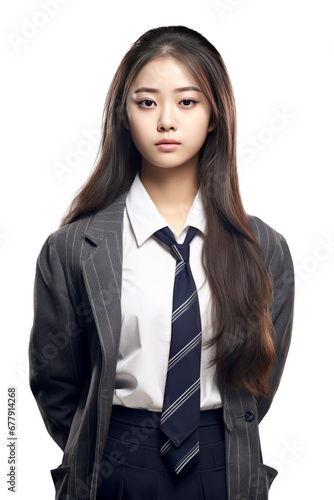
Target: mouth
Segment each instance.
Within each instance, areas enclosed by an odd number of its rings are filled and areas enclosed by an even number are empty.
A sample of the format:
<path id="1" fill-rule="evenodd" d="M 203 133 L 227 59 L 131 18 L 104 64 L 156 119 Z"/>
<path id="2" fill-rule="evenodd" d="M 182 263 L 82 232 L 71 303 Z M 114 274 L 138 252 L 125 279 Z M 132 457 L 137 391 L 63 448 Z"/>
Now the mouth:
<path id="1" fill-rule="evenodd" d="M 172 151 L 176 149 L 180 146 L 180 143 L 174 143 L 176 142 L 170 143 L 163 142 L 161 143 L 156 144 L 157 148 L 161 150 L 162 151 Z"/>
<path id="2" fill-rule="evenodd" d="M 179 145 L 180 143 L 172 139 L 163 139 L 157 143 L 156 144 L 156 145 L 169 144 Z"/>
<path id="3" fill-rule="evenodd" d="M 180 144 L 180 143 L 172 139 L 163 139 L 157 143 L 156 144 L 157 147 L 162 151 L 172 151 L 176 149 L 177 149 Z"/>

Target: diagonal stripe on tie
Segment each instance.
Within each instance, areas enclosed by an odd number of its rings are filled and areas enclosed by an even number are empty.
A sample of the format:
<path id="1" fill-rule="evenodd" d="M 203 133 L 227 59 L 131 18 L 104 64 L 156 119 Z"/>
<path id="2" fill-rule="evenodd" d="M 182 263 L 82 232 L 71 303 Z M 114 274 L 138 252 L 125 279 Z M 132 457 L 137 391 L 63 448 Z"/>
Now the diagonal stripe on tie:
<path id="1" fill-rule="evenodd" d="M 161 424 L 163 423 L 177 410 L 197 391 L 200 387 L 200 379 L 198 379 L 195 383 L 185 391 L 174 403 L 170 405 L 166 411 L 162 413 L 161 418 Z"/>
<path id="2" fill-rule="evenodd" d="M 201 343 L 202 336 L 202 332 L 201 331 L 198 335 L 185 346 L 175 355 L 169 360 L 168 366 L 168 370 L 170 369 L 188 353 L 191 349 L 195 347 L 200 343 Z"/>
<path id="3" fill-rule="evenodd" d="M 178 264 L 177 265 L 175 271 L 175 277 L 185 266 L 185 262 L 183 261 Z"/>
<path id="4" fill-rule="evenodd" d="M 189 461 L 199 452 L 199 442 L 197 442 L 195 446 L 189 450 L 189 451 L 176 465 L 175 470 L 178 475 L 182 469 L 186 466 Z"/>
<path id="5" fill-rule="evenodd" d="M 197 290 L 195 290 L 191 296 L 182 304 L 176 309 L 173 311 L 172 316 L 172 322 L 173 322 L 180 317 L 183 313 L 187 311 L 187 310 L 197 298 Z"/>
<path id="6" fill-rule="evenodd" d="M 177 244 L 170 228 L 166 227 L 153 234 L 161 241 L 170 248 L 172 256 L 176 259 L 171 324 L 171 338 L 169 358 L 163 405 L 160 424 L 161 432 L 160 451 L 173 467 L 176 474 L 182 474 L 187 470 L 199 459 L 199 447 L 198 430 L 200 410 L 200 368 L 202 333 L 200 313 L 197 290 L 189 264 L 190 242 L 198 232 L 196 228 L 190 227 L 183 244 Z"/>

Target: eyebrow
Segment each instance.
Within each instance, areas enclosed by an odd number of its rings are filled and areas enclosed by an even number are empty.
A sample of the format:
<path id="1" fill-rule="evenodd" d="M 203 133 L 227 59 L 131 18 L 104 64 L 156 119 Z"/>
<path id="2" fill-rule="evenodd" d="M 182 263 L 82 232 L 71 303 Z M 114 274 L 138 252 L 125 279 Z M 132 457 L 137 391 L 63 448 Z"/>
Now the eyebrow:
<path id="1" fill-rule="evenodd" d="M 200 92 L 202 91 L 198 88 L 193 86 L 186 86 L 188 87 L 183 87 L 174 89 L 173 92 L 174 93 L 182 92 L 187 91 L 195 91 Z M 138 88 L 134 93 L 136 94 L 142 92 L 160 93 L 160 91 L 158 89 L 146 87 L 140 87 L 142 88 Z"/>

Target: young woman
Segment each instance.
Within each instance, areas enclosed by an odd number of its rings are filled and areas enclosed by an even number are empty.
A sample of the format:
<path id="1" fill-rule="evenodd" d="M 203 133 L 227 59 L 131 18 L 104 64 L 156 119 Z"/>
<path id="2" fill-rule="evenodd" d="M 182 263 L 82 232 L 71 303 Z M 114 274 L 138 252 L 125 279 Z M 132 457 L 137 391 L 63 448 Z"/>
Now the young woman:
<path id="1" fill-rule="evenodd" d="M 59 229 L 47 238 L 38 257 L 35 284 L 35 313 L 29 348 L 31 387 L 49 433 L 64 452 L 62 465 L 51 471 L 58 499 L 125 500 L 148 499 L 265 500 L 277 471 L 262 462 L 258 425 L 268 410 L 280 381 L 289 348 L 293 317 L 294 289 L 293 263 L 285 238 L 257 217 L 246 214 L 240 199 L 236 162 L 236 121 L 233 91 L 223 60 L 211 43 L 197 32 L 181 25 L 152 29 L 138 39 L 123 58 L 111 84 L 105 103 L 101 143 L 96 169 L 72 203 Z"/>

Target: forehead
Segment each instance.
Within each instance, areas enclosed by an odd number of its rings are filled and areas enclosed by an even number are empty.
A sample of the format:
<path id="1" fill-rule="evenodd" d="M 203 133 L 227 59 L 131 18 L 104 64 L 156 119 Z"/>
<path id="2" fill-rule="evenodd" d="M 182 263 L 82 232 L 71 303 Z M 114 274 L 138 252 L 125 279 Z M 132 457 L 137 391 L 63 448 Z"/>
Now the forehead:
<path id="1" fill-rule="evenodd" d="M 158 87 L 156 86 L 167 87 L 171 86 L 178 87 L 189 85 L 197 85 L 195 80 L 186 66 L 171 56 L 164 57 L 159 57 L 151 60 L 143 66 L 132 83 L 131 88 L 134 92 L 136 86 L 143 86 L 144 83 L 145 86 Z"/>

